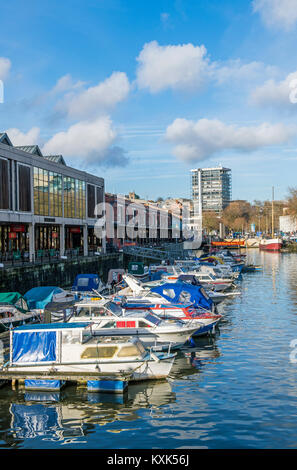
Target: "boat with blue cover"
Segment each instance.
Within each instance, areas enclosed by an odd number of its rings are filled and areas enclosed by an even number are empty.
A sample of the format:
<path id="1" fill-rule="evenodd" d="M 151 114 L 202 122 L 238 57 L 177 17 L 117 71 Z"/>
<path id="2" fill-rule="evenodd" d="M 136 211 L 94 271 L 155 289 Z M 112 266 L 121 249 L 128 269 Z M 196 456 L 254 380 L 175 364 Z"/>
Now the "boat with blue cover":
<path id="1" fill-rule="evenodd" d="M 97 274 L 78 274 L 75 278 L 73 285 L 72 284 L 71 292 L 76 294 L 76 299 L 89 297 L 106 291 L 106 286 L 102 282 L 100 278 Z"/>
<path id="2" fill-rule="evenodd" d="M 30 310 L 27 302 L 25 298 L 18 292 L 8 292 L 4 293 L 0 293 L 0 332 L 8 331 L 10 329 L 22 324 L 29 323 L 40 322 L 41 318 L 39 313 Z"/>
<path id="3" fill-rule="evenodd" d="M 75 300 L 75 294 L 64 290 L 59 287 L 53 286 L 41 286 L 39 287 L 35 287 L 31 289 L 24 294 L 24 297 L 27 302 L 28 306 L 30 310 L 38 310 L 41 312 L 43 312 L 46 306 L 51 302 L 59 304 L 65 303 L 65 304 Z"/>
<path id="4" fill-rule="evenodd" d="M 10 332 L 10 361 L 3 368 L 7 374 L 19 372 L 27 374 L 27 378 L 37 373 L 48 374 L 49 379 L 51 373 L 76 374 L 84 373 L 97 374 L 116 374 L 128 377 L 130 381 L 165 378 L 170 373 L 176 354 L 168 352 L 153 352 L 145 348 L 139 339 L 131 337 L 98 337 L 93 334 L 92 325 L 88 322 L 79 322 L 75 323 L 58 323 L 20 326 Z"/>

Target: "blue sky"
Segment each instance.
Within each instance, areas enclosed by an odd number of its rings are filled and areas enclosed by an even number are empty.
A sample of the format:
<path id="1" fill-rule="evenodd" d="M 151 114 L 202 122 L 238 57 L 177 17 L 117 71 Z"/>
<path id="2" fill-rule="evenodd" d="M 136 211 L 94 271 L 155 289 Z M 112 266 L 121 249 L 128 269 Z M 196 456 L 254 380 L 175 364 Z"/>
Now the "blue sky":
<path id="1" fill-rule="evenodd" d="M 297 186 L 297 104 L 289 98 L 297 85 L 296 41 L 297 37 L 297 0 L 173 0 L 169 1 L 101 0 L 28 1 L 12 0 L 1 4 L 0 55 L 0 77 L 4 84 L 4 102 L 0 104 L 0 129 L 8 133 L 14 145 L 38 144 L 45 154 L 62 153 L 69 165 L 103 176 L 109 192 L 126 193 L 133 189 L 142 197 L 190 197 L 190 168 L 224 165 L 232 169 L 233 199 L 270 199 L 272 185 L 277 199 L 285 198 L 289 186 Z"/>

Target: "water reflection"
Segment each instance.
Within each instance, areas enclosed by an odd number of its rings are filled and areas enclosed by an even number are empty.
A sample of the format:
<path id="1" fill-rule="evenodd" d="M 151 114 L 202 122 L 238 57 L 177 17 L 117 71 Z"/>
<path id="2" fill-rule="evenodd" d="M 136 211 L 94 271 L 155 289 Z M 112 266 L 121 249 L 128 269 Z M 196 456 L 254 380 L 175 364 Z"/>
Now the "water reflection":
<path id="1" fill-rule="evenodd" d="M 194 339 L 195 346 L 190 348 L 184 349 L 180 352 L 178 354 L 176 358 L 170 374 L 170 378 L 188 379 L 192 375 L 201 373 L 203 367 L 211 360 L 220 356 L 219 350 L 217 346 L 215 337 L 208 336 Z"/>
<path id="2" fill-rule="evenodd" d="M 41 439 L 45 441 L 65 441 L 74 443 L 77 438 L 85 436 L 97 425 L 104 426 L 116 421 L 133 421 L 139 419 L 139 410 L 149 408 L 153 417 L 153 412 L 171 403 L 175 402 L 176 396 L 172 389 L 171 384 L 167 381 L 150 382 L 130 384 L 127 393 L 123 395 L 96 393 L 88 393 L 85 388 L 71 387 L 59 393 L 45 392 L 26 392 L 22 395 L 20 391 L 10 398 L 12 402 L 9 408 L 11 419 L 9 425 L 5 427 L 10 429 L 10 437 L 18 441 L 26 439 Z M 5 411 L 1 408 L 1 414 Z"/>
<path id="3" fill-rule="evenodd" d="M 178 352 L 169 380 L 159 381 L 151 381 L 130 384 L 126 393 L 121 395 L 88 392 L 84 387 L 75 386 L 69 387 L 59 392 L 49 392 L 27 391 L 23 388 L 13 391 L 6 387 L 9 395 L 8 401 L 3 400 L 5 404 L 9 402 L 9 412 L 5 411 L 5 407 L 1 407 L 0 420 L 5 415 L 11 417 L 10 421 L 6 423 L 5 428 L 10 430 L 6 433 L 5 443 L 8 447 L 12 445 L 22 448 L 22 443 L 28 440 L 42 441 L 44 445 L 52 445 L 56 442 L 63 444 L 81 444 L 85 442 L 88 434 L 93 433 L 96 426 L 109 428 L 112 423 L 137 421 L 141 416 L 141 410 L 149 410 L 150 419 L 160 419 L 162 415 L 162 409 L 176 403 L 176 394 L 172 389 L 173 380 L 187 380 L 192 376 L 199 374 L 209 361 L 215 360 L 220 354 L 214 337 L 207 337 L 203 338 L 196 338 L 194 346 Z M 5 394 L 5 390 L 0 390 L 0 403 Z M 118 429 L 114 430 L 107 429 L 111 432 L 120 432 Z M 167 413 L 167 418 L 172 415 Z"/>
<path id="4" fill-rule="evenodd" d="M 140 416 L 141 409 L 149 409 L 151 418 L 159 418 L 161 409 L 176 402 L 176 395 L 172 390 L 172 379 L 186 379 L 192 375 L 199 374 L 202 367 L 207 361 L 220 356 L 213 338 L 195 339 L 195 346 L 190 349 L 186 349 L 178 353 L 169 381 L 152 381 L 130 384 L 126 393 L 122 395 L 91 393 L 82 387 L 70 387 L 60 392 L 30 392 L 20 389 L 14 395 L 11 391 L 11 404 L 9 408 L 11 419 L 9 424 L 11 436 L 20 444 L 21 440 L 30 439 L 40 439 L 44 441 L 64 441 L 68 443 L 76 443 L 78 438 L 84 437 L 93 430 L 96 425 L 105 426 L 118 421 L 128 422 L 138 420 Z"/>

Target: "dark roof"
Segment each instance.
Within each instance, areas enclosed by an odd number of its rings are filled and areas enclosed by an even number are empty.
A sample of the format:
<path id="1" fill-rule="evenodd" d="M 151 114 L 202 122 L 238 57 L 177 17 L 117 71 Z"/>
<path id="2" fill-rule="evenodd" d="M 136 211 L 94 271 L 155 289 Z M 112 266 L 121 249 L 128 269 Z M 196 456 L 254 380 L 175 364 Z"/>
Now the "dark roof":
<path id="1" fill-rule="evenodd" d="M 12 146 L 13 146 L 7 134 L 5 133 L 0 133 L 0 142 L 7 145 Z"/>
<path id="2" fill-rule="evenodd" d="M 37 155 L 43 157 L 42 153 L 38 145 L 32 145 L 30 146 L 15 146 L 15 148 L 26 152 L 32 154 Z"/>
<path id="3" fill-rule="evenodd" d="M 41 151 L 38 145 L 17 146 L 13 146 L 13 145 L 8 136 L 5 132 L 4 133 L 0 133 L 0 142 L 13 147 L 17 149 L 31 154 L 32 155 L 36 155 L 44 158 L 55 163 L 60 164 L 67 166 L 65 161 L 62 155 L 50 155 L 44 156 Z"/>
<path id="4" fill-rule="evenodd" d="M 52 161 L 56 163 L 62 164 L 66 166 L 66 163 L 62 155 L 47 155 L 49 156 L 44 156 L 44 158 L 50 161 Z"/>

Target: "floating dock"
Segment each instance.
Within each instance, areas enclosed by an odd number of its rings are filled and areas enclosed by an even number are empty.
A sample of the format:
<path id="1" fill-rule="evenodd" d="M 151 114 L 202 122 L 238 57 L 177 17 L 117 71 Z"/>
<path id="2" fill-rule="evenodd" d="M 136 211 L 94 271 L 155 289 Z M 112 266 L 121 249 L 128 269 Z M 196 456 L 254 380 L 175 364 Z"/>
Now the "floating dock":
<path id="1" fill-rule="evenodd" d="M 0 386 L 10 383 L 13 389 L 19 384 L 24 384 L 26 390 L 59 391 L 69 383 L 75 383 L 78 385 L 86 385 L 87 390 L 91 392 L 120 393 L 124 393 L 127 389 L 130 376 L 124 376 L 116 374 L 112 374 L 108 375 L 100 373 L 93 374 L 85 373 L 62 373 L 56 372 L 50 373 L 38 372 L 29 374 L 18 371 L 15 372 L 2 370 L 0 373 Z"/>

